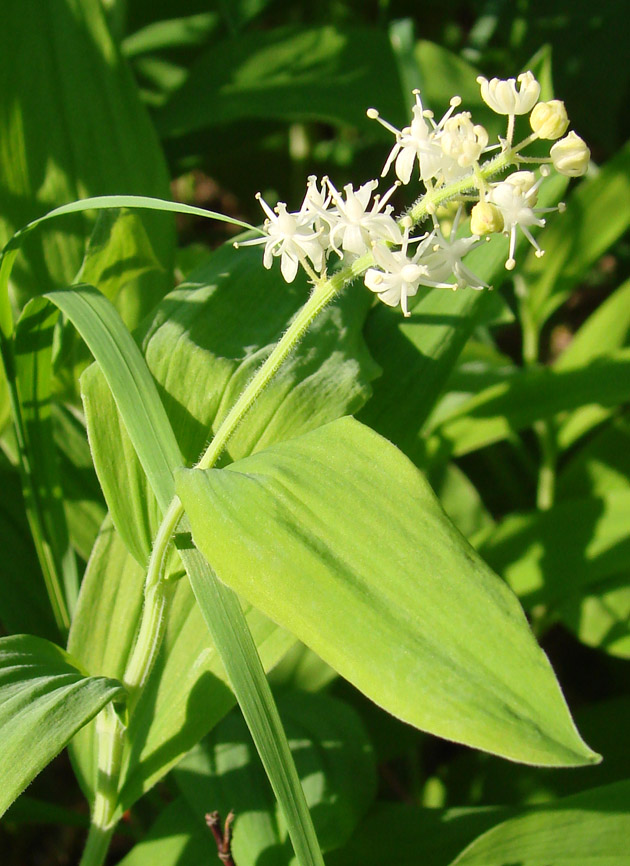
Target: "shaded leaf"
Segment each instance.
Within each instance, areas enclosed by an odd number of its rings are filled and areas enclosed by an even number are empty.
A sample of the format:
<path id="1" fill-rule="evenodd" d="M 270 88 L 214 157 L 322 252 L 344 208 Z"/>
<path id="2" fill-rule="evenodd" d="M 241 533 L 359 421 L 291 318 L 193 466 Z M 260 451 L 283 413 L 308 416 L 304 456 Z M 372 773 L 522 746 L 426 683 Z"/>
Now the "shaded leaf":
<path id="1" fill-rule="evenodd" d="M 375 794 L 376 778 L 373 756 L 360 720 L 349 707 L 328 696 L 287 692 L 278 697 L 278 706 L 322 850 L 326 852 L 339 847 L 345 843 Z M 241 713 L 232 713 L 219 724 L 208 740 L 200 744 L 187 755 L 174 771 L 174 779 L 190 805 L 195 825 L 203 825 L 203 818 L 210 806 L 225 816 L 231 807 L 237 810 L 233 844 L 234 860 L 244 866 L 264 860 L 268 865 L 294 863 L 283 817 L 274 800 Z"/>

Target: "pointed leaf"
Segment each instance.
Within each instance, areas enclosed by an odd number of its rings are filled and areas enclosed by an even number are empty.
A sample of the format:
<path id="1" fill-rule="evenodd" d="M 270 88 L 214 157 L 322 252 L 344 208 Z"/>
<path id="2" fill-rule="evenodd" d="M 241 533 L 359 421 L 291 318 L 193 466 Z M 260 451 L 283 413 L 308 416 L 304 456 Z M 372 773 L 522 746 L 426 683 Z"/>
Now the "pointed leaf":
<path id="1" fill-rule="evenodd" d="M 302 640 L 366 694 L 396 716 L 433 733 L 520 761 L 551 765 L 578 765 L 598 760 L 579 738 L 547 659 L 537 645 L 515 597 L 472 550 L 447 519 L 421 475 L 395 447 L 353 419 L 343 419 L 218 471 L 182 470 L 177 473 L 177 488 L 192 525 L 194 540 L 223 581 Z"/>
<path id="2" fill-rule="evenodd" d="M 522 866 L 608 866 L 628 866 L 630 859 L 628 840 L 630 836 L 630 780 L 587 791 L 506 821 L 490 830 L 476 840 L 452 862 L 452 866 L 502 866 L 513 863 Z"/>
<path id="3" fill-rule="evenodd" d="M 79 729 L 92 719 L 110 700 L 123 697 L 124 690 L 120 683 L 101 677 L 88 677 L 77 668 L 72 658 L 58 646 L 40 638 L 25 635 L 0 638 L 0 774 L 2 778 L 2 789 L 0 793 L 0 814 L 2 814 L 32 780 L 61 750 Z"/>

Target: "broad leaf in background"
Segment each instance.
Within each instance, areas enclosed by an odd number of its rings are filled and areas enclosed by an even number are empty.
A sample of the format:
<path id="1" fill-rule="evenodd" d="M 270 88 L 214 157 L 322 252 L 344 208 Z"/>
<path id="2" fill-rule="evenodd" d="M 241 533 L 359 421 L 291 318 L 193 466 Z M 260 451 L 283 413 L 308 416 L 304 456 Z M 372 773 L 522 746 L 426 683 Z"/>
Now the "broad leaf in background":
<path id="1" fill-rule="evenodd" d="M 628 842 L 630 835 L 630 780 L 587 791 L 506 821 L 490 830 L 474 842 L 459 856 L 452 861 L 452 866 L 502 866 L 513 863 L 522 866 L 576 866 L 626 866 L 630 861 Z"/>
<path id="2" fill-rule="evenodd" d="M 346 705 L 328 696 L 289 692 L 278 697 L 278 705 L 323 853 L 344 845 L 376 793 L 376 770 L 371 748 L 359 717 Z M 225 816 L 231 807 L 237 812 L 233 844 L 234 860 L 243 866 L 260 862 L 281 866 L 294 861 L 282 815 L 274 799 L 242 716 L 235 711 L 219 724 L 210 737 L 190 752 L 174 770 L 174 780 L 190 805 L 195 822 L 201 824 L 210 804 Z"/>
<path id="3" fill-rule="evenodd" d="M 169 197 L 167 169 L 152 126 L 140 102 L 133 80 L 109 34 L 100 0 L 4 0 L 3 5 L 3 50 L 0 55 L 0 131 L 4 145 L 0 154 L 0 197 L 3 203 L 0 218 L 0 241 L 3 245 L 15 231 L 54 206 L 91 195 L 121 192 Z M 70 284 L 81 262 L 87 226 L 82 217 L 72 217 L 29 239 L 12 275 L 21 305 L 29 296 L 50 288 L 52 283 Z M 142 216 L 152 244 L 165 268 L 171 268 L 174 239 L 172 218 L 162 213 Z"/>
<path id="4" fill-rule="evenodd" d="M 479 547 L 481 555 L 509 584 L 527 609 L 537 604 L 553 605 L 590 585 L 625 572 L 630 568 L 630 539 L 628 535 L 628 515 L 630 511 L 630 486 L 626 485 L 625 489 L 612 491 L 604 495 L 566 500 L 558 503 L 548 511 L 509 515 Z"/>
<path id="5" fill-rule="evenodd" d="M 57 755 L 79 729 L 89 722 L 110 700 L 124 697 L 124 690 L 120 683 L 101 677 L 89 677 L 80 671 L 71 657 L 58 646 L 40 638 L 27 635 L 0 638 L 0 772 L 2 779 L 2 790 L 0 796 L 0 815 L 45 766 Z"/>
<path id="6" fill-rule="evenodd" d="M 595 358 L 584 366 L 558 371 L 548 368 L 526 369 L 479 393 L 462 403 L 433 430 L 427 446 L 430 452 L 445 452 L 459 456 L 509 437 L 511 433 L 531 426 L 537 420 L 552 417 L 559 412 L 573 409 L 596 401 L 603 406 L 616 406 L 627 401 L 630 396 L 630 349 L 625 348 L 607 357 Z"/>
<path id="7" fill-rule="evenodd" d="M 52 409 L 53 431 L 56 446 L 64 497 L 64 507 L 72 544 L 75 550 L 84 561 L 88 560 L 106 512 L 102 494 L 93 466 L 84 422 L 79 416 L 67 408 L 54 403 Z"/>
<path id="8" fill-rule="evenodd" d="M 438 735 L 517 760 L 544 765 L 580 765 L 598 760 L 578 736 L 548 661 L 536 643 L 515 597 L 477 555 L 447 519 L 423 477 L 395 447 L 353 419 L 343 419 L 235 463 L 223 470 L 181 470 L 176 474 L 178 492 L 192 524 L 193 538 L 222 581 L 298 637 L 375 702 L 399 718 Z"/>
<path id="9" fill-rule="evenodd" d="M 243 866 L 264 862 L 270 866 L 295 862 L 282 818 L 271 792 L 242 716 L 235 711 L 219 724 L 212 735 L 191 750 L 174 771 L 173 778 L 183 795 L 163 812 L 147 835 L 122 862 L 121 866 L 142 866 L 159 861 L 162 866 L 192 866 L 216 856 L 216 845 L 203 819 L 206 812 L 218 810 L 224 818 L 232 807 L 236 813 L 233 842 L 234 860 Z M 345 843 L 373 798 L 376 786 L 374 759 L 359 717 L 347 706 L 328 696 L 289 692 L 279 696 L 278 703 L 297 768 L 323 851 L 331 851 Z"/>
<path id="10" fill-rule="evenodd" d="M 17 323 L 14 342 L 15 360 L 15 385 L 18 396 L 23 440 L 20 464 L 25 508 L 52 610 L 61 633 L 66 637 L 79 592 L 79 580 L 76 559 L 71 546 L 63 499 L 63 492 L 53 433 L 51 411 L 53 330 L 58 314 L 54 307 L 38 299 L 28 302 Z"/>
<path id="11" fill-rule="evenodd" d="M 306 282 L 299 278 L 289 287 L 275 270 L 262 269 L 258 250 L 224 245 L 180 287 L 165 298 L 146 322 L 140 336 L 147 363 L 161 390 L 163 402 L 186 463 L 196 462 L 211 436 L 307 296 Z M 370 381 L 379 373 L 363 342 L 361 330 L 371 298 L 362 286 L 352 286 L 318 318 L 310 332 L 257 402 L 227 448 L 234 460 L 270 443 L 294 436 L 358 409 L 371 395 Z M 113 407 L 113 400 L 100 372 L 92 366 L 81 379 L 93 457 L 111 511 L 135 555 L 148 554 L 156 528 L 154 498 L 132 446 Z"/>
<path id="12" fill-rule="evenodd" d="M 563 371 L 582 366 L 593 359 L 605 355 L 610 355 L 616 350 L 627 346 L 630 341 L 630 281 L 626 281 L 592 313 L 575 335 L 568 347 L 558 359 L 554 366 L 556 370 Z M 611 408 L 597 403 L 576 410 L 563 420 L 558 430 L 558 443 L 561 448 L 567 448 L 594 426 L 603 422 L 612 412 Z"/>
<path id="13" fill-rule="evenodd" d="M 161 137 L 170 138 L 209 126 L 223 125 L 242 119 L 320 120 L 346 126 L 351 125 L 376 132 L 375 124 L 367 119 L 365 112 L 370 105 L 378 104 L 380 112 L 392 122 L 404 124 L 407 114 L 392 50 L 385 32 L 372 28 L 340 28 L 329 26 L 309 29 L 292 27 L 246 33 L 214 45 L 195 63 L 182 87 L 176 90 L 156 116 L 156 124 Z"/>
<path id="14" fill-rule="evenodd" d="M 164 641 L 142 697 L 135 710 L 129 734 L 135 745 L 127 758 L 123 781 L 122 808 L 128 808 L 163 775 L 229 711 L 235 701 L 199 610 L 186 579 L 179 581 L 169 612 Z M 144 571 L 127 549 L 108 518 L 103 526 L 87 568 L 70 634 L 69 649 L 89 672 L 117 678 L 122 677 L 135 634 L 136 622 L 142 606 Z M 266 668 L 271 668 L 294 643 L 294 638 L 280 629 L 255 610 L 244 604 L 248 622 Z M 86 795 L 91 799 L 96 775 L 95 731 L 93 725 L 80 732 L 71 745 L 74 765 Z"/>
<path id="15" fill-rule="evenodd" d="M 438 809 L 434 808 L 422 808 L 404 803 L 377 802 L 369 811 L 346 847 L 327 856 L 327 866 L 347 866 L 354 863 L 363 866 L 380 866 L 391 861 L 398 866 L 446 866 L 459 851 L 481 833 L 505 818 L 512 811 L 499 807 Z"/>

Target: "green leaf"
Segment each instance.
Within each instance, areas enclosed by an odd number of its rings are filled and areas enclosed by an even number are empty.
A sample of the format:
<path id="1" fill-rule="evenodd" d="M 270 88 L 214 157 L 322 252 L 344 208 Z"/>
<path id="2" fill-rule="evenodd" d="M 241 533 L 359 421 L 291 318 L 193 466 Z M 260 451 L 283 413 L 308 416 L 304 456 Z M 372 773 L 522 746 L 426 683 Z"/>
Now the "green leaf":
<path id="1" fill-rule="evenodd" d="M 107 209 L 99 211 L 95 226 L 88 243 L 85 255 L 78 274 L 72 283 L 93 285 L 111 301 L 129 330 L 133 331 L 148 312 L 159 302 L 171 285 L 171 278 L 155 256 L 140 216 L 135 211 Z M 56 349 L 55 366 L 57 376 L 61 378 L 70 394 L 74 394 L 78 376 L 91 360 L 89 352 L 72 325 L 68 324 L 57 337 L 59 344 Z"/>
<path id="2" fill-rule="evenodd" d="M 224 246 L 212 254 L 206 264 L 191 274 L 187 282 L 166 297 L 155 310 L 140 336 L 146 361 L 162 393 L 164 404 L 186 464 L 195 462 L 230 409 L 287 324 L 309 295 L 305 279 L 299 277 L 290 287 L 273 271 L 262 269 L 259 250 Z M 254 406 L 228 445 L 229 458 L 236 459 L 275 441 L 290 438 L 358 408 L 368 399 L 377 369 L 366 349 L 361 330 L 371 300 L 362 286 L 352 286 L 320 316 L 302 342 Z M 123 431 L 103 376 L 93 367 L 82 378 L 87 423 L 95 465 L 104 486 L 109 507 L 133 552 L 148 554 L 155 530 L 157 509 L 131 442 Z"/>
<path id="3" fill-rule="evenodd" d="M 92 719 L 110 700 L 124 697 L 124 690 L 118 682 L 100 677 L 88 677 L 77 668 L 72 658 L 59 647 L 40 638 L 24 635 L 0 638 L 0 771 L 3 782 L 0 797 L 0 814 L 2 814 L 32 780 L 61 750 L 79 729 Z"/>
<path id="4" fill-rule="evenodd" d="M 630 659 L 630 589 L 626 572 L 618 577 L 595 584 L 590 590 L 582 595 L 573 595 L 560 604 L 557 612 L 559 618 L 576 636 L 585 645 L 599 649 L 613 656 Z"/>
<path id="5" fill-rule="evenodd" d="M 134 714 L 128 734 L 133 744 L 128 754 L 121 797 L 121 809 L 128 808 L 159 779 L 233 707 L 234 698 L 227 684 L 224 671 L 187 580 L 179 580 L 170 606 L 164 641 Z M 69 649 L 89 672 L 117 678 L 122 677 L 135 634 L 136 625 L 143 601 L 144 572 L 107 519 L 104 524 L 87 567 L 69 640 Z M 247 620 L 266 668 L 272 667 L 293 643 L 295 639 L 244 603 Z M 70 745 L 73 762 L 84 792 L 91 798 L 96 776 L 96 753 L 93 724 L 80 732 Z"/>
<path id="6" fill-rule="evenodd" d="M 193 66 L 183 86 L 175 91 L 156 117 L 157 129 L 163 137 L 170 138 L 209 126 L 216 126 L 243 119 L 320 120 L 345 126 L 352 125 L 378 133 L 376 125 L 366 119 L 366 109 L 376 102 L 384 117 L 394 123 L 404 122 L 406 114 L 393 54 L 385 32 L 372 28 L 341 28 L 328 26 L 316 28 L 287 27 L 253 31 L 214 45 Z M 378 64 L 364 62 L 366 57 L 378 58 Z"/>
<path id="7" fill-rule="evenodd" d="M 84 561 L 88 560 L 106 512 L 102 494 L 92 462 L 85 426 L 82 419 L 75 413 L 57 404 L 52 404 L 53 431 L 59 464 L 64 497 L 64 507 L 72 544 L 75 550 Z"/>
<path id="8" fill-rule="evenodd" d="M 512 432 L 531 426 L 536 420 L 553 417 L 557 413 L 597 401 L 601 405 L 614 406 L 626 401 L 630 392 L 630 349 L 622 349 L 608 357 L 596 358 L 584 367 L 558 372 L 550 368 L 527 369 L 481 392 L 462 404 L 432 431 L 432 440 L 427 444 L 430 451 L 444 451 L 459 456 L 509 437 Z"/>
<path id="9" fill-rule="evenodd" d="M 79 582 L 76 560 L 71 545 L 63 502 L 63 494 L 53 435 L 51 412 L 53 327 L 57 317 L 56 311 L 47 302 L 35 301 L 28 304 L 17 324 L 14 343 L 15 363 L 15 387 L 19 403 L 18 409 L 17 428 L 20 432 L 20 465 L 25 506 L 50 602 L 58 627 L 62 634 L 66 635 L 78 596 Z"/>
<path id="10" fill-rule="evenodd" d="M 452 862 L 452 866 L 504 866 L 510 862 L 522 866 L 564 866 L 575 866 L 626 866 L 630 861 L 627 842 L 630 835 L 630 780 L 587 791 L 524 815 L 512 818 L 490 830 L 476 840 Z"/>
<path id="11" fill-rule="evenodd" d="M 349 707 L 328 696 L 288 692 L 278 697 L 278 706 L 323 852 L 340 847 L 346 842 L 374 796 L 376 788 L 376 774 L 372 751 L 359 718 Z M 234 860 L 240 864 L 255 863 L 263 860 L 271 866 L 294 862 L 282 815 L 272 795 L 241 713 L 232 713 L 220 723 L 209 738 L 192 750 L 174 770 L 174 779 L 190 805 L 194 822 L 201 825 L 209 804 L 225 816 L 232 806 L 238 811 L 233 840 Z"/>
<path id="12" fill-rule="evenodd" d="M 615 490 L 603 496 L 574 499 L 561 502 L 548 511 L 509 515 L 480 547 L 480 553 L 496 571 L 503 576 L 528 609 L 537 604 L 553 604 L 576 593 L 586 586 L 627 571 L 630 564 L 630 540 L 628 536 L 628 511 L 630 507 L 630 490 L 626 484 L 625 490 Z"/>
<path id="13" fill-rule="evenodd" d="M 630 281 L 625 281 L 610 297 L 603 301 L 580 328 L 567 348 L 555 363 L 554 368 L 563 371 L 582 366 L 597 357 L 608 355 L 630 343 Z M 595 425 L 600 423 L 611 414 L 611 408 L 597 403 L 576 410 L 563 420 L 558 430 L 558 442 L 561 448 L 567 448 L 587 432 Z"/>
<path id="14" fill-rule="evenodd" d="M 111 390 L 141 465 L 163 512 L 169 506 L 174 494 L 172 471 L 182 462 L 178 446 L 159 397 L 155 383 L 136 344 L 112 305 L 100 292 L 89 286 L 75 286 L 70 290 L 53 292 L 31 302 L 33 314 L 47 301 L 54 303 L 72 322 L 82 336 L 96 360 Z M 108 477 L 100 476 L 100 480 L 108 503 L 112 497 L 108 495 Z M 120 522 L 124 534 L 124 518 Z"/>
<path id="15" fill-rule="evenodd" d="M 194 540 L 224 582 L 293 633 L 366 694 L 396 716 L 432 733 L 520 761 L 552 765 L 581 765 L 598 759 L 579 739 L 547 659 L 535 643 L 517 601 L 501 581 L 484 565 L 447 519 L 421 475 L 396 448 L 352 419 L 343 419 L 218 471 L 182 470 L 177 474 L 177 488 L 192 525 Z"/>
<path id="16" fill-rule="evenodd" d="M 146 836 L 122 861 L 121 866 L 143 866 L 159 861 L 162 866 L 192 866 L 216 856 L 216 845 L 203 820 L 208 810 L 218 810 L 224 818 L 233 806 L 237 809 L 233 849 L 236 861 L 243 866 L 263 861 L 269 865 L 294 863 L 281 816 L 272 796 L 242 717 L 233 712 L 218 726 L 210 737 L 192 749 L 175 770 L 173 778 L 184 795 L 164 810 Z M 279 703 L 291 748 L 322 845 L 326 851 L 343 844 L 373 796 L 375 780 L 373 758 L 360 721 L 349 708 L 331 697 L 295 694 L 282 694 Z"/>
<path id="17" fill-rule="evenodd" d="M 410 804 L 378 802 L 370 810 L 350 841 L 343 849 L 331 853 L 327 858 L 327 866 L 346 866 L 359 863 L 363 866 L 381 866 L 389 861 L 399 866 L 445 866 L 466 845 L 479 834 L 495 824 L 509 813 L 506 809 L 498 807 L 441 809 L 433 808 L 419 808 Z"/>
<path id="18" fill-rule="evenodd" d="M 5 633 L 34 633 L 50 639 L 58 638 L 58 630 L 46 592 L 25 514 L 20 479 L 17 471 L 0 460 L 0 487 L 2 494 L 0 505 L 0 549 L 11 552 L 10 557 L 3 557 L 0 563 L 0 619 Z"/>
<path id="19" fill-rule="evenodd" d="M 630 196 L 630 144 L 621 149 L 594 177 L 582 181 L 568 199 L 566 212 L 550 220 L 540 241 L 546 255 L 541 259 L 536 257 L 532 248 L 521 270 L 527 289 L 526 303 L 535 322 L 542 325 L 567 298 L 583 274 L 630 225 L 630 214 L 623 204 Z"/>
<path id="20" fill-rule="evenodd" d="M 3 4 L 3 49 L 0 59 L 0 128 L 4 144 L 0 158 L 0 190 L 4 210 L 0 220 L 0 244 L 4 245 L 17 229 L 56 205 L 93 195 L 121 192 L 168 197 L 168 171 L 152 125 L 139 100 L 135 84 L 110 35 L 99 0 L 7 0 Z M 20 302 L 57 284 L 67 285 L 74 277 L 81 262 L 88 223 L 78 217 L 29 240 L 13 277 L 20 290 Z M 165 214 L 142 217 L 152 244 L 167 270 L 173 265 L 174 224 Z"/>

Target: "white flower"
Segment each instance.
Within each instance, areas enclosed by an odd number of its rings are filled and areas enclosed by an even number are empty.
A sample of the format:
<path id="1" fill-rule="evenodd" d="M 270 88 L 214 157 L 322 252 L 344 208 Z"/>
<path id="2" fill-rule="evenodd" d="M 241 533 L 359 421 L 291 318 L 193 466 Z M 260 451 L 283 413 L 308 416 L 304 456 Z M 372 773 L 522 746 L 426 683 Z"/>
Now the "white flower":
<path id="1" fill-rule="evenodd" d="M 323 177 L 321 183 L 321 190 L 318 186 L 318 178 L 314 175 L 309 175 L 307 182 L 307 190 L 300 211 L 300 215 L 310 215 L 314 230 L 318 232 L 320 245 L 326 254 L 330 246 L 329 235 L 331 227 L 336 223 L 339 215 L 337 209 L 331 206 L 332 197 L 328 184 L 328 177 Z"/>
<path id="2" fill-rule="evenodd" d="M 552 100 L 550 101 L 537 104 L 530 115 L 530 126 L 540 139 L 555 140 L 563 136 L 569 125 L 569 121 L 564 103 L 560 100 Z"/>
<path id="3" fill-rule="evenodd" d="M 520 115 L 528 113 L 536 103 L 540 94 L 540 85 L 530 71 L 517 76 L 521 88 L 517 91 L 517 81 L 513 78 L 506 80 L 495 78 L 489 81 L 484 76 L 478 76 L 476 80 L 480 84 L 482 100 L 496 113 L 506 115 Z"/>
<path id="4" fill-rule="evenodd" d="M 351 183 L 344 186 L 345 200 L 328 179 L 331 196 L 336 206 L 337 216 L 331 228 L 329 242 L 332 249 L 340 256 L 347 253 L 355 257 L 361 256 L 369 250 L 373 241 L 381 239 L 397 244 L 402 243 L 402 235 L 396 221 L 390 216 L 394 208 L 386 203 L 399 184 L 395 183 L 381 199 L 377 194 L 373 200 L 371 209 L 368 209 L 372 192 L 378 187 L 378 181 L 372 180 L 364 184 L 355 191 Z"/>
<path id="5" fill-rule="evenodd" d="M 399 130 L 381 118 L 376 109 L 369 109 L 367 113 L 369 118 L 376 119 L 386 128 L 395 134 L 396 142 L 389 155 L 381 175 L 385 176 L 394 162 L 396 175 L 403 184 L 409 183 L 416 159 L 418 160 L 420 171 L 420 178 L 424 181 L 436 178 L 442 173 L 445 163 L 445 155 L 439 143 L 439 135 L 443 127 L 455 108 L 461 104 L 460 97 L 453 97 L 450 103 L 450 108 L 438 124 L 434 124 L 432 113 L 423 109 L 419 91 L 414 91 L 416 102 L 412 109 L 413 117 L 411 125 Z M 425 118 L 431 119 L 431 126 L 426 122 Z"/>
<path id="6" fill-rule="evenodd" d="M 590 159 L 590 151 L 585 142 L 572 130 L 568 135 L 558 141 L 551 147 L 550 155 L 554 168 L 561 174 L 572 177 L 584 175 L 587 171 Z"/>
<path id="7" fill-rule="evenodd" d="M 488 143 L 488 133 L 482 125 L 473 125 L 470 112 L 463 112 L 455 115 L 446 121 L 439 139 L 442 150 L 456 164 L 459 169 L 467 170 L 477 162 Z M 446 174 L 450 173 L 447 168 Z"/>
<path id="8" fill-rule="evenodd" d="M 379 299 L 389 306 L 395 306 L 400 302 L 404 317 L 410 316 L 407 304 L 408 297 L 415 296 L 420 285 L 441 288 L 456 288 L 451 284 L 439 282 L 432 278 L 429 270 L 421 260 L 428 246 L 432 242 L 433 234 L 409 240 L 409 229 L 406 229 L 401 249 L 396 251 L 391 250 L 383 244 L 376 244 L 373 249 L 374 260 L 381 269 L 369 268 L 364 275 L 364 282 L 367 288 L 378 294 Z M 413 256 L 409 257 L 407 253 L 408 245 L 413 242 L 419 243 Z"/>
<path id="9" fill-rule="evenodd" d="M 455 237 L 462 212 L 460 207 L 454 220 L 448 240 L 443 236 L 438 223 L 434 216 L 434 228 L 430 252 L 424 255 L 423 262 L 427 267 L 432 278 L 439 281 L 444 281 L 452 275 L 456 277 L 456 284 L 453 288 L 462 288 L 466 286 L 479 290 L 489 286 L 463 264 L 462 260 L 465 255 L 481 243 L 477 236 Z"/>
<path id="10" fill-rule="evenodd" d="M 504 233 L 510 237 L 509 255 L 506 264 L 506 268 L 511 271 L 515 265 L 514 255 L 516 239 L 516 232 L 519 227 L 525 236 L 535 249 L 538 257 L 542 256 L 544 252 L 540 247 L 529 230 L 530 226 L 535 225 L 541 227 L 545 225 L 545 220 L 536 216 L 540 210 L 532 207 L 536 200 L 538 187 L 541 181 L 531 184 L 528 179 L 521 176 L 533 174 L 529 172 L 517 172 L 505 180 L 494 185 L 489 194 L 489 200 L 498 207 L 504 222 Z M 511 182 L 511 178 L 515 178 L 516 182 Z"/>
<path id="11" fill-rule="evenodd" d="M 286 282 L 291 283 L 296 275 L 299 263 L 308 257 L 317 272 L 322 272 L 324 265 L 324 251 L 319 239 L 321 231 L 313 229 L 313 214 L 303 206 L 299 213 L 288 213 L 286 203 L 279 202 L 272 211 L 259 192 L 256 196 L 267 216 L 263 226 L 266 236 L 238 243 L 234 246 L 251 246 L 264 243 L 263 265 L 266 269 L 271 269 L 273 257 L 281 256 L 281 273 Z"/>

